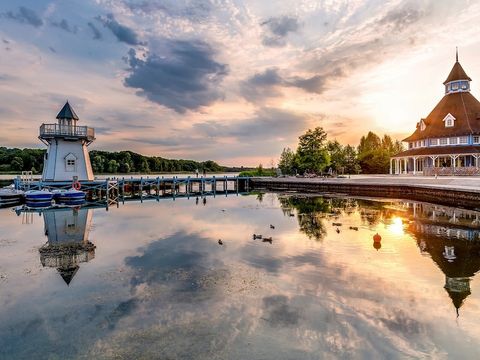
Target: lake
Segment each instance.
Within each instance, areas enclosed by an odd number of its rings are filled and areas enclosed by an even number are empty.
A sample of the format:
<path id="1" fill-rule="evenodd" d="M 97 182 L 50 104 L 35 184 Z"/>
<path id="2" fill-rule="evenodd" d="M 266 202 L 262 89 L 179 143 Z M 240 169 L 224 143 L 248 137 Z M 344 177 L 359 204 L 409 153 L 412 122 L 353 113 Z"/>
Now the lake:
<path id="1" fill-rule="evenodd" d="M 126 203 L 108 208 L 55 209 L 33 212 L 0 208 L 0 359 L 329 359 L 480 358 L 480 280 L 474 275 L 480 270 L 480 213 L 430 204 L 384 199 L 362 199 L 294 194 L 256 193 L 243 196 L 217 196 L 198 201 L 194 198 Z M 262 235 L 262 239 L 254 239 L 253 234 Z"/>

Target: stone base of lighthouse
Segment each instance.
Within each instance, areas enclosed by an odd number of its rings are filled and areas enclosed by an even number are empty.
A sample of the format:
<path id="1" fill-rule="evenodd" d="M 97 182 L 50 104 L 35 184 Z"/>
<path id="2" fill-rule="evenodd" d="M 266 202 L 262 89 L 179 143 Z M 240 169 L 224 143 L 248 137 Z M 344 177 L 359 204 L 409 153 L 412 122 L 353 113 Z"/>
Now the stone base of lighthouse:
<path id="1" fill-rule="evenodd" d="M 92 170 L 91 163 L 87 147 L 85 143 L 81 141 L 72 141 L 56 138 L 49 143 L 48 149 L 45 155 L 43 172 L 42 177 L 42 181 L 71 181 L 74 177 L 78 177 L 78 180 L 94 180 L 94 176 Z"/>

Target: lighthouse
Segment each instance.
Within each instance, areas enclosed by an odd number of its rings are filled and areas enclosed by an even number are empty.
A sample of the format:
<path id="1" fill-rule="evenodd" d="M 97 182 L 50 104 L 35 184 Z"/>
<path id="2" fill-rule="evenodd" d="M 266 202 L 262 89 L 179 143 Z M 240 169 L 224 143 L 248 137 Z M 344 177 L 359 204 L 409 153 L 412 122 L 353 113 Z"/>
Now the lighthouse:
<path id="1" fill-rule="evenodd" d="M 42 124 L 40 127 L 40 133 L 39 138 L 48 148 L 44 158 L 44 166 L 42 176 L 42 181 L 70 181 L 75 178 L 79 180 L 93 180 L 94 178 L 87 146 L 88 147 L 95 139 L 94 129 L 86 126 L 76 126 L 79 119 L 68 100 L 55 118 L 59 121 L 54 124 Z"/>

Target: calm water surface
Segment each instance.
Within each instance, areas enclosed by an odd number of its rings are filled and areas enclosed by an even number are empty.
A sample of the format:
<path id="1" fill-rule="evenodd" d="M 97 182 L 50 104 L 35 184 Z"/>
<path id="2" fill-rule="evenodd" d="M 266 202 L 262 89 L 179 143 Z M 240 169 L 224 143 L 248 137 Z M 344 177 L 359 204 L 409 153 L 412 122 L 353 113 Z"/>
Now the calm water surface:
<path id="1" fill-rule="evenodd" d="M 194 198 L 130 203 L 114 208 L 48 210 L 42 213 L 14 212 L 10 209 L 0 209 L 0 359 L 134 359 L 308 359 L 353 358 L 357 359 L 434 358 L 476 359 L 480 357 L 480 281 L 474 276 L 480 268 L 479 213 L 429 204 L 386 200 L 352 199 L 270 194 L 208 198 L 205 205 Z M 253 233 L 272 238 L 272 243 L 252 239 Z M 379 243 L 372 240 L 377 232 L 382 238 Z"/>

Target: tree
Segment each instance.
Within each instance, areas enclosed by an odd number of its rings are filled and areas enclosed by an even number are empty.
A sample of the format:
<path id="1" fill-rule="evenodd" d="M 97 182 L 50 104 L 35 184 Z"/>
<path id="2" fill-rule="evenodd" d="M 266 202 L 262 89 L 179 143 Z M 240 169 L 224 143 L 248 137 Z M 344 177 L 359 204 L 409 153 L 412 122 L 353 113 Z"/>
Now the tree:
<path id="1" fill-rule="evenodd" d="M 103 173 L 104 171 L 105 159 L 100 155 L 95 155 L 93 158 L 92 163 L 92 167 L 94 172 L 97 173 Z"/>
<path id="2" fill-rule="evenodd" d="M 358 150 L 358 159 L 363 173 L 389 173 L 390 158 L 397 153 L 403 151 L 403 147 L 400 141 L 393 141 L 389 135 L 385 135 L 381 138 L 372 132 L 368 132 L 367 136 L 362 136 Z"/>
<path id="3" fill-rule="evenodd" d="M 287 147 L 288 148 L 284 148 L 281 154 L 280 159 L 278 165 L 283 174 L 294 174 L 295 162 L 295 154 L 291 149 Z"/>
<path id="4" fill-rule="evenodd" d="M 321 127 L 317 127 L 312 130 L 310 129 L 304 134 L 299 137 L 299 144 L 297 150 L 297 161 L 298 167 L 301 172 L 310 171 L 316 173 L 321 173 L 330 162 L 330 157 L 326 148 L 326 144 L 325 144 L 327 136 L 326 132 Z"/>
<path id="5" fill-rule="evenodd" d="M 340 173 L 344 172 L 345 166 L 345 148 L 336 140 L 332 141 L 329 141 L 327 145 L 327 149 L 329 153 L 331 161 L 331 166 L 330 166 L 335 172 Z"/>
<path id="6" fill-rule="evenodd" d="M 107 171 L 110 173 L 117 173 L 119 168 L 119 165 L 117 161 L 112 159 L 108 162 Z"/>
<path id="7" fill-rule="evenodd" d="M 344 149 L 344 170 L 346 174 L 357 174 L 359 173 L 361 169 L 358 161 L 357 154 L 357 153 L 354 147 L 350 145 L 346 145 Z"/>
<path id="8" fill-rule="evenodd" d="M 18 157 L 14 157 L 11 162 L 11 169 L 15 171 L 22 171 L 24 166 L 24 163 L 22 158 L 17 156 Z"/>

